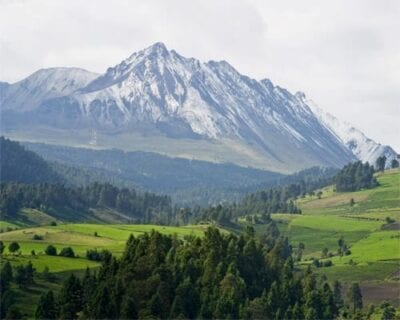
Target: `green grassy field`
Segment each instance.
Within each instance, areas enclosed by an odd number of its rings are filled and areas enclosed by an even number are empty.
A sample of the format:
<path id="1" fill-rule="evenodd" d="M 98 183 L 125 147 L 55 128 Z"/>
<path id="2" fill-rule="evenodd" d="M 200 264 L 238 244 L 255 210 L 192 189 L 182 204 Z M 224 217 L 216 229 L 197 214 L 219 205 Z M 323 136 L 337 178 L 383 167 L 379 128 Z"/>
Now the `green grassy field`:
<path id="1" fill-rule="evenodd" d="M 17 254 L 10 254 L 7 247 L 0 261 L 0 265 L 8 261 L 14 266 L 25 265 L 30 261 L 36 270 L 35 283 L 27 289 L 22 290 L 16 287 L 14 288 L 18 305 L 26 317 L 32 318 L 40 295 L 50 289 L 58 291 L 66 275 L 72 272 L 79 275 L 87 268 L 98 268 L 100 263 L 86 259 L 86 250 L 91 249 L 107 249 L 117 256 L 123 253 L 126 241 L 131 234 L 136 236 L 156 230 L 164 234 L 172 234 L 180 238 L 191 235 L 202 236 L 208 225 L 199 225 L 176 227 L 152 225 L 129 225 L 125 224 L 113 225 L 87 224 L 60 224 L 53 226 L 23 227 L 20 223 L 13 224 L 2 221 L 1 226 L 4 230 L 8 227 L 14 230 L 0 233 L 0 240 L 8 247 L 10 242 L 17 241 L 21 247 Z M 55 246 L 58 252 L 65 247 L 72 247 L 78 258 L 69 258 L 57 256 L 49 256 L 44 253 L 45 249 L 49 244 Z M 50 282 L 41 278 L 41 273 L 47 267 L 55 277 L 54 281 Z M 33 240 L 34 235 L 40 236 L 43 240 Z M 30 253 L 35 250 L 35 256 Z"/>
<path id="2" fill-rule="evenodd" d="M 31 259 L 35 267 L 40 271 L 47 265 L 53 272 L 65 271 L 75 269 L 86 268 L 86 264 L 80 261 L 85 259 L 70 259 L 58 257 L 49 257 L 44 254 L 45 248 L 50 244 L 56 247 L 58 252 L 65 247 L 72 247 L 74 251 L 79 257 L 84 258 L 88 249 L 106 249 L 112 251 L 116 256 L 123 252 L 126 241 L 132 233 L 135 236 L 155 230 L 165 234 L 175 234 L 179 237 L 190 236 L 188 235 L 202 236 L 208 225 L 198 225 L 177 227 L 150 225 L 111 225 L 89 224 L 61 224 L 56 226 L 46 226 L 22 228 L 15 230 L 1 233 L 0 238 L 7 247 L 11 241 L 17 241 L 20 246 L 20 259 Z M 5 249 L 5 258 L 14 262 L 19 260 Z M 40 236 L 42 240 L 34 240 L 34 235 Z M 68 260 L 68 263 L 60 262 L 56 259 Z M 37 254 L 34 256 L 30 255 L 32 250 Z"/>
<path id="3" fill-rule="evenodd" d="M 306 265 L 310 263 L 312 257 L 320 259 L 322 250 L 327 247 L 334 256 L 328 259 L 333 262 L 333 266 L 316 269 L 318 273 L 326 275 L 330 280 L 340 280 L 346 283 L 359 281 L 364 289 L 366 301 L 375 302 L 387 299 L 399 306 L 400 288 L 399 278 L 400 266 L 400 234 L 399 230 L 400 214 L 400 170 L 396 169 L 377 175 L 380 186 L 374 189 L 343 193 L 335 193 L 333 187 L 323 188 L 321 200 L 315 196 L 297 200 L 297 205 L 302 209 L 303 215 L 274 214 L 273 219 L 277 222 L 281 233 L 289 237 L 292 246 L 296 249 L 301 241 L 306 245 L 301 265 Z M 338 245 L 337 241 L 341 236 L 350 247 L 351 255 L 341 257 L 337 255 Z M 396 222 L 387 226 L 386 217 L 392 218 Z M 350 207 L 350 201 L 353 197 L 355 205 Z M 381 292 L 377 296 L 375 292 Z"/>
<path id="4" fill-rule="evenodd" d="M 323 188 L 322 198 L 308 197 L 298 200 L 297 204 L 303 211 L 302 215 L 272 214 L 282 234 L 288 236 L 295 251 L 300 241 L 306 245 L 299 267 L 304 268 L 311 263 L 311 258 L 321 258 L 322 249 L 328 248 L 333 257 L 329 258 L 334 266 L 315 269 L 317 273 L 325 275 L 331 281 L 338 279 L 346 284 L 356 281 L 360 282 L 366 304 L 387 300 L 399 306 L 400 286 L 400 202 L 400 170 L 391 170 L 377 176 L 380 186 L 374 189 L 348 193 L 335 193 L 332 187 Z M 148 225 L 116 224 L 63 224 L 59 222 L 57 226 L 48 226 L 54 220 L 36 210 L 24 210 L 24 216 L 29 218 L 11 222 L 0 221 L 0 238 L 6 245 L 15 240 L 21 245 L 19 254 L 10 254 L 7 248 L 1 262 L 10 261 L 13 265 L 24 264 L 31 260 L 39 275 L 46 266 L 57 275 L 57 280 L 53 283 L 46 283 L 37 275 L 35 284 L 28 293 L 17 290 L 19 304 L 31 315 L 38 298 L 48 285 L 57 289 L 66 273 L 72 272 L 80 273 L 87 268 L 96 268 L 101 264 L 85 259 L 86 251 L 93 248 L 110 250 L 117 256 L 123 252 L 126 241 L 131 234 L 137 236 L 153 229 L 165 234 L 174 234 L 181 238 L 190 235 L 202 236 L 208 225 L 198 225 L 179 227 Z M 70 245 L 78 256 L 77 258 L 52 257 L 44 254 L 44 250 L 50 243 L 59 250 Z M 341 236 L 350 247 L 351 254 L 341 257 L 337 255 L 338 241 Z M 27 222 L 34 221 L 42 226 L 28 227 Z M 387 216 L 396 221 L 392 224 L 386 225 Z M 256 225 L 257 232 L 263 232 L 264 225 Z M 350 206 L 350 198 L 355 199 L 355 206 Z M 33 240 L 34 235 L 40 236 L 42 240 Z M 30 254 L 33 249 L 36 255 Z"/>

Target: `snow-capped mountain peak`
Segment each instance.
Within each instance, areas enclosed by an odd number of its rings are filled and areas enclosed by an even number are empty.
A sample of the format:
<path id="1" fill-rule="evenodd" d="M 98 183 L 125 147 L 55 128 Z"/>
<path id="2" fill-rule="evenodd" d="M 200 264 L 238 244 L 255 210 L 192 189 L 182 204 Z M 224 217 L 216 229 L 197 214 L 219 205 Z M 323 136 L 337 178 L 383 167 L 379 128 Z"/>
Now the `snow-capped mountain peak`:
<path id="1" fill-rule="evenodd" d="M 350 151 L 354 154 L 356 158 L 374 165 L 379 156 L 385 155 L 387 159 L 386 166 L 389 167 L 392 160 L 397 158 L 397 154 L 390 146 L 382 145 L 367 137 L 364 133 L 357 129 L 346 121 L 341 121 L 336 117 L 320 108 L 315 102 L 310 99 L 307 99 L 304 93 L 300 93 L 299 98 L 303 100 L 311 109 L 318 118 L 343 144 L 347 146 Z"/>
<path id="2" fill-rule="evenodd" d="M 365 148 L 360 146 L 370 142 L 359 133 L 355 133 L 344 124 L 342 132 L 336 132 L 343 124 L 332 124 L 332 119 L 325 121 L 319 110 L 301 93 L 293 94 L 265 79 L 258 81 L 240 73 L 226 61 L 214 61 L 202 62 L 194 58 L 187 58 L 168 48 L 162 43 L 157 43 L 131 55 L 99 76 L 89 75 L 83 76 L 71 75 L 70 79 L 54 76 L 54 80 L 44 81 L 32 81 L 33 75 L 24 80 L 34 84 L 40 94 L 34 104 L 25 109 L 32 94 L 28 96 L 15 91 L 14 99 L 10 94 L 1 108 L 30 110 L 29 118 L 33 125 L 37 124 L 59 129 L 72 128 L 98 130 L 106 134 L 118 132 L 125 135 L 136 134 L 153 137 L 151 141 L 158 141 L 159 137 L 166 137 L 179 146 L 180 154 L 195 156 L 188 151 L 187 139 L 195 139 L 215 150 L 215 143 L 228 148 L 229 152 L 218 156 L 225 162 L 237 158 L 248 158 L 265 168 L 281 171 L 292 171 L 316 165 L 339 166 L 365 156 Z M 51 85 L 57 86 L 56 95 L 52 95 Z M 348 140 L 343 132 L 354 137 Z M 157 145 L 151 151 L 160 149 Z M 203 157 L 205 151 L 199 151 Z M 4 91 L 10 92 L 8 86 Z M 215 157 L 210 153 L 209 158 Z"/>
<path id="3" fill-rule="evenodd" d="M 86 85 L 99 75 L 79 68 L 70 68 L 60 67 L 55 68 L 40 69 L 21 81 L 9 85 L 3 90 L 0 99 L 0 104 L 2 109 L 11 109 L 15 111 L 22 112 L 35 109 L 42 101 L 53 98 L 69 95 Z"/>

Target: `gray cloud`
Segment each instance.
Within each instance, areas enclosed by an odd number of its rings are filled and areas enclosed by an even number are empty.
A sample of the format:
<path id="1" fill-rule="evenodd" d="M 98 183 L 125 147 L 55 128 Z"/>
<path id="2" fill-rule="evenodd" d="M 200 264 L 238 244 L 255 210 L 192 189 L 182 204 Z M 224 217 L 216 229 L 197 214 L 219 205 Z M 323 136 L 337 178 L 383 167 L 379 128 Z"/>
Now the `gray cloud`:
<path id="1" fill-rule="evenodd" d="M 118 63 L 132 53 L 160 40 L 184 55 L 196 57 L 202 60 L 227 60 L 241 72 L 256 78 L 269 78 L 275 83 L 294 91 L 301 90 L 326 110 L 351 123 L 379 142 L 389 144 L 400 150 L 399 128 L 400 72 L 400 44 L 398 40 L 400 1 L 388 0 L 321 1 L 317 0 L 300 1 L 240 0 L 174 0 L 118 1 L 88 0 L 84 1 L 70 0 L 0 0 L 0 81 L 14 82 L 43 67 L 62 66 L 77 66 L 101 73 L 108 67 Z"/>

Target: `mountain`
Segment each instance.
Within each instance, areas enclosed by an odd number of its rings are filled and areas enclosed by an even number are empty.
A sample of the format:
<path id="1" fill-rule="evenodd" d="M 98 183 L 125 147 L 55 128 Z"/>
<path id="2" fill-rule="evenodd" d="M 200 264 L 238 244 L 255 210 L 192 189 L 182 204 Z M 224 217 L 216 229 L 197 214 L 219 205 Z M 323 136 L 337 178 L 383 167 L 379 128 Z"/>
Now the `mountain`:
<path id="1" fill-rule="evenodd" d="M 66 178 L 70 183 L 77 185 L 87 185 L 95 181 L 108 182 L 121 187 L 130 187 L 151 192 L 166 194 L 172 197 L 173 201 L 180 204 L 200 204 L 205 205 L 240 200 L 246 193 L 251 192 L 263 187 L 274 185 L 287 176 L 277 173 L 251 168 L 246 168 L 232 164 L 220 164 L 203 161 L 167 157 L 156 153 L 142 152 L 125 152 L 121 150 L 98 150 L 32 143 L 23 143 L 26 148 L 36 153 L 52 164 L 56 171 Z"/>
<path id="2" fill-rule="evenodd" d="M 81 88 L 96 78 L 98 74 L 77 68 L 51 68 L 47 69 L 41 69 L 24 79 L 13 84 L 4 83 L 0 84 L 1 93 L 0 98 L 1 110 L 12 110 L 18 112 L 23 112 L 35 109 L 45 100 L 57 97 L 68 95 Z"/>
<path id="3" fill-rule="evenodd" d="M 354 154 L 356 158 L 364 162 L 368 162 L 373 165 L 374 165 L 378 157 L 383 155 L 387 157 L 386 167 L 389 167 L 392 160 L 397 158 L 397 153 L 389 146 L 380 144 L 365 136 L 365 134 L 348 123 L 343 121 L 341 121 L 331 114 L 326 112 L 317 105 L 311 100 L 306 98 L 306 96 L 302 93 L 296 94 L 303 99 L 322 123 Z"/>
<path id="4" fill-rule="evenodd" d="M 3 183 L 9 182 L 28 183 L 41 183 L 50 182 L 55 183 L 60 182 L 64 182 L 63 178 L 58 173 L 54 171 L 48 163 L 35 153 L 26 149 L 18 143 L 4 138 L 5 137 L 0 137 L 0 181 Z"/>
<path id="5" fill-rule="evenodd" d="M 268 79 L 258 81 L 241 74 L 225 61 L 211 61 L 204 63 L 196 59 L 183 57 L 173 50 L 168 50 L 163 43 L 157 43 L 130 56 L 98 77 L 91 74 L 92 80 L 79 87 L 76 82 L 53 97 L 47 94 L 50 85 L 37 86 L 37 99 L 27 99 L 24 95 L 10 89 L 18 84 L 12 84 L 5 90 L 7 95 L 1 106 L 6 134 L 17 139 L 75 146 L 94 146 L 98 148 L 116 148 L 156 152 L 172 156 L 219 162 L 231 162 L 244 166 L 249 166 L 287 173 L 317 165 L 339 167 L 358 158 L 349 146 L 317 116 L 303 98 L 275 85 Z"/>

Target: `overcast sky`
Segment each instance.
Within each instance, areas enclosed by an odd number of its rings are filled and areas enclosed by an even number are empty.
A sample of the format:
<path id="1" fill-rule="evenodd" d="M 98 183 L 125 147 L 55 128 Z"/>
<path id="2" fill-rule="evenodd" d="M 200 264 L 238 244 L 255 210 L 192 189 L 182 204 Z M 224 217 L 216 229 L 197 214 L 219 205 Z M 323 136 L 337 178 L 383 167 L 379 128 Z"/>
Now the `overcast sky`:
<path id="1" fill-rule="evenodd" d="M 242 73 L 257 79 L 267 78 L 293 92 L 302 91 L 321 107 L 338 117 L 351 123 L 378 142 L 391 145 L 400 153 L 399 123 L 400 118 L 400 1 L 394 0 L 289 1 L 249 0 L 147 0 L 143 1 L 121 0 L 87 0 L 83 1 L 65 0 L 0 0 L 0 81 L 16 82 L 40 68 L 59 66 L 75 66 L 98 72 L 104 72 L 107 67 L 115 65 L 134 52 L 159 41 L 183 55 L 198 58 L 202 60 L 227 60 Z"/>

